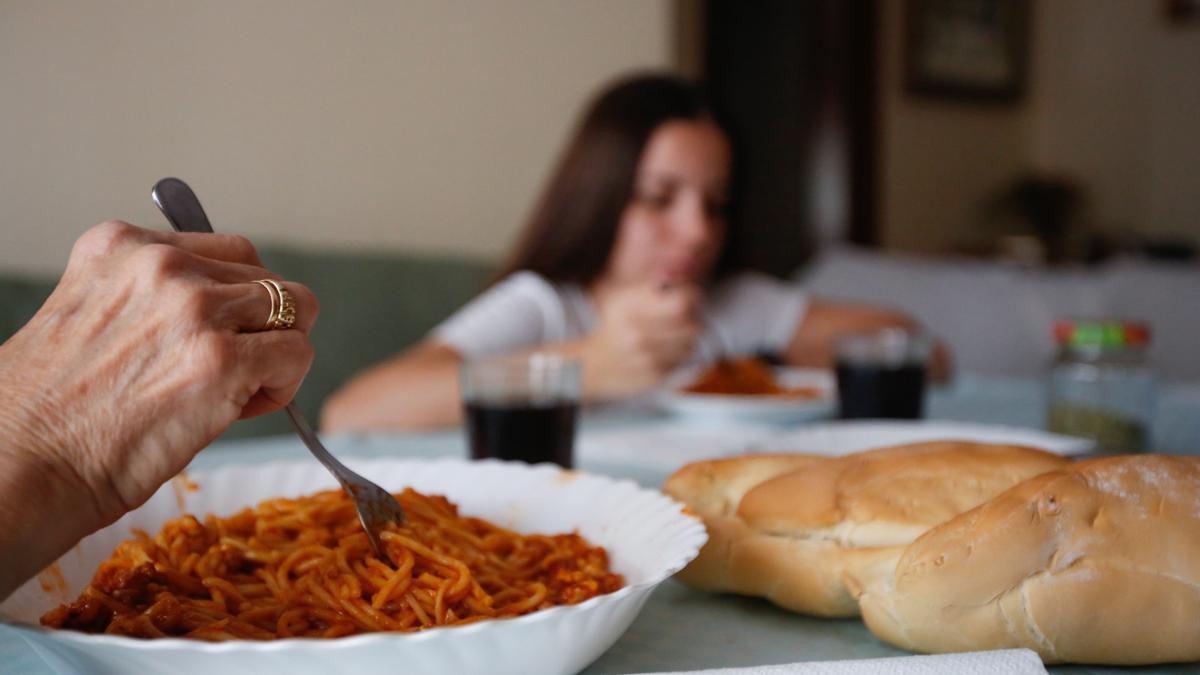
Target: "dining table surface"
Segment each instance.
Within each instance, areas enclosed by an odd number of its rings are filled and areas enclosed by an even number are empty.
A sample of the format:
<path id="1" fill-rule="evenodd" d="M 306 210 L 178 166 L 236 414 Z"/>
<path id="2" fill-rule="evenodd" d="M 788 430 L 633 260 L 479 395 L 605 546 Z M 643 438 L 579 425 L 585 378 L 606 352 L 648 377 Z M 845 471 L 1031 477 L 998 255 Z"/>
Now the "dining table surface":
<path id="1" fill-rule="evenodd" d="M 761 599 L 700 592 L 669 579 L 655 590 L 632 625 L 613 646 L 583 673 L 640 673 L 906 655 L 878 640 L 856 619 L 829 620 L 806 617 L 784 611 Z M 657 488 L 683 461 L 752 451 L 798 430 L 813 421 L 795 424 L 690 419 L 667 414 L 649 405 L 629 405 L 586 412 L 582 418 L 575 446 L 576 468 Z M 1044 428 L 1045 388 L 1040 380 L 964 375 L 949 384 L 933 388 L 926 394 L 926 419 L 1039 429 Z M 323 438 L 331 451 L 342 458 L 423 458 L 466 457 L 468 448 L 462 428 L 435 432 L 382 435 L 333 435 Z M 1200 454 L 1200 383 L 1160 384 L 1152 434 L 1155 451 L 1173 454 Z M 296 436 L 218 441 L 198 454 L 188 471 L 200 471 L 226 465 L 281 461 L 310 461 L 305 449 Z M 59 673 L 30 647 L 18 631 L 0 623 L 0 673 Z M 1129 668 L 1068 665 L 1049 668 L 1053 674 L 1148 673 L 1176 674 L 1200 672 L 1200 663 Z"/>

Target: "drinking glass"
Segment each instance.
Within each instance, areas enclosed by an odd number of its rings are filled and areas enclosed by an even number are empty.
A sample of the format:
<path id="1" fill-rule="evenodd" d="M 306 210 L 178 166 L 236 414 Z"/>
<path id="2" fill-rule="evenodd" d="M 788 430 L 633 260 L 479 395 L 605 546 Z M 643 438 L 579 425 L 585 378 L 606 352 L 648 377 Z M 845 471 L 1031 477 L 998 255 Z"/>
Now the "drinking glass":
<path id="1" fill-rule="evenodd" d="M 581 364 L 576 360 L 552 354 L 536 353 L 530 355 L 498 357 L 467 361 L 461 366 L 460 377 L 467 433 L 473 459 L 494 458 L 532 463 L 551 462 L 569 469 L 573 464 L 573 451 L 576 421 L 581 395 Z"/>
<path id="2" fill-rule="evenodd" d="M 924 390 L 927 377 L 927 367 L 932 351 L 932 340 L 923 333 L 901 329 L 890 328 L 881 330 L 843 335 L 835 341 L 835 350 L 839 405 L 839 416 L 844 419 L 875 418 L 918 419 L 923 416 Z"/>

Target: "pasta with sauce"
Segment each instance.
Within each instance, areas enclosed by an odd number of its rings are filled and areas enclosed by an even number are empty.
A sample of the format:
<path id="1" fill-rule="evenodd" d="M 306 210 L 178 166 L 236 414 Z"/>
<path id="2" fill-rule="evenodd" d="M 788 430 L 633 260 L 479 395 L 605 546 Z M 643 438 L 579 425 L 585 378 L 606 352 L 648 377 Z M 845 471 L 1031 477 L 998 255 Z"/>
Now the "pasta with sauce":
<path id="1" fill-rule="evenodd" d="M 342 491 L 329 491 L 302 498 L 270 500 L 226 518 L 185 516 L 168 522 L 154 537 L 135 530 L 135 538 L 119 545 L 78 599 L 45 613 L 41 623 L 52 627 L 146 638 L 177 637 L 212 640 L 312 637 L 330 638 L 375 631 L 411 631 L 521 615 L 551 606 L 577 603 L 622 587 L 624 578 L 610 571 L 606 552 L 576 534 L 522 535 L 477 518 L 461 516 L 449 500 L 408 489 L 396 496 L 407 514 L 404 523 L 381 534 L 388 562 L 374 556 L 351 502 Z"/>
<path id="2" fill-rule="evenodd" d="M 780 384 L 769 365 L 756 357 L 737 357 L 718 360 L 703 371 L 693 383 L 686 387 L 684 391 L 696 394 L 742 395 L 753 396 L 772 396 L 811 399 L 820 397 L 822 391 L 813 387 L 786 387 Z"/>

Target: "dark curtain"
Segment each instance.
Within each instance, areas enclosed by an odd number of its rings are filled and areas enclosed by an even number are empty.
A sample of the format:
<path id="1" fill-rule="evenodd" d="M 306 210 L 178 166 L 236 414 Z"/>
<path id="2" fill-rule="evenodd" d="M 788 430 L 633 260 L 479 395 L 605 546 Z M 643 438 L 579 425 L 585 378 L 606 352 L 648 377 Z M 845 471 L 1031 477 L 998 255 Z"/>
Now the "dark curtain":
<path id="1" fill-rule="evenodd" d="M 868 245 L 874 244 L 875 53 L 876 17 L 874 0 L 819 0 L 760 2 L 708 0 L 703 7 L 703 73 L 719 110 L 731 128 L 738 151 L 735 223 L 730 242 L 737 263 L 784 277 L 802 265 L 816 249 L 818 226 L 840 238 Z M 822 192 L 824 203 L 817 205 L 817 184 L 833 189 Z M 826 161 L 831 152 L 839 161 Z"/>

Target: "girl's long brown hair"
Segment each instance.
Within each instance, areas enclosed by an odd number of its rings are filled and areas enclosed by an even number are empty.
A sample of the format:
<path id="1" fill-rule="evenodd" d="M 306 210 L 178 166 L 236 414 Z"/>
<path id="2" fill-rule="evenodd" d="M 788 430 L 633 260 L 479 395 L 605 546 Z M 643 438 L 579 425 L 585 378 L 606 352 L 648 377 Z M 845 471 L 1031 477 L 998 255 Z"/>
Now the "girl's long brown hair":
<path id="1" fill-rule="evenodd" d="M 554 282 L 570 282 L 587 287 L 603 272 L 615 240 L 617 227 L 623 210 L 633 196 L 638 162 L 654 130 L 670 120 L 708 120 L 718 125 L 728 137 L 728 131 L 721 126 L 700 86 L 673 75 L 646 74 L 624 79 L 610 86 L 592 102 L 547 184 L 515 246 L 495 279 L 499 280 L 519 270 L 530 270 Z M 718 262 L 718 273 L 725 266 Z"/>

